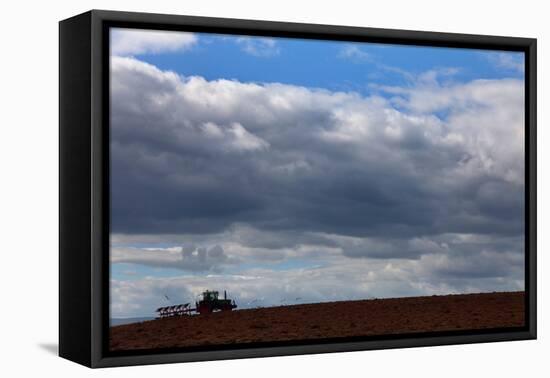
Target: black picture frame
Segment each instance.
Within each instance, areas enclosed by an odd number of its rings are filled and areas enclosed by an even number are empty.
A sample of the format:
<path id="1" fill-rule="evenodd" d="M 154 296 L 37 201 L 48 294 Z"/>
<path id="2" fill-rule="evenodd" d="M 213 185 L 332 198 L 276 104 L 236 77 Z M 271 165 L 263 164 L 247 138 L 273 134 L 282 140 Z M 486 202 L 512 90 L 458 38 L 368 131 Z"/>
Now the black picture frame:
<path id="1" fill-rule="evenodd" d="M 536 39 L 368 28 L 169 15 L 94 10 L 59 22 L 59 187 L 59 356 L 90 367 L 101 367 L 304 354 L 395 348 L 532 339 L 536 338 L 536 65 Z M 113 353 L 108 351 L 109 265 L 109 78 L 108 29 L 115 26 L 123 27 L 220 33 L 386 43 L 425 46 L 455 47 L 525 52 L 525 64 L 525 175 L 525 223 L 525 290 L 526 326 L 518 329 L 501 329 L 429 333 L 328 340 L 318 342 L 200 348 L 192 350 L 154 350 L 137 353 Z"/>

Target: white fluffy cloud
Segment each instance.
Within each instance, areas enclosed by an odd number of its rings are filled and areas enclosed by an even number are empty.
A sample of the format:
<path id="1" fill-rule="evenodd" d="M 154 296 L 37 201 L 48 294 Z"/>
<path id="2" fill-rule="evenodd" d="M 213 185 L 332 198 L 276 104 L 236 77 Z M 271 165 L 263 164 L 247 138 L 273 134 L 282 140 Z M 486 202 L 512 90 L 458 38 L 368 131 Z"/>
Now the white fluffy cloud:
<path id="1" fill-rule="evenodd" d="M 111 31 L 111 54 L 119 56 L 133 56 L 143 54 L 154 54 L 187 50 L 196 44 L 198 38 L 193 33 L 162 31 L 135 29 L 124 29 L 116 28 Z"/>
<path id="2" fill-rule="evenodd" d="M 233 122 L 226 126 L 220 126 L 212 122 L 206 122 L 200 127 L 206 139 L 210 139 L 223 146 L 223 149 L 241 151 L 251 151 L 259 149 L 264 149 L 269 147 L 269 143 L 262 139 L 252 134 L 248 131 L 238 122 Z"/>

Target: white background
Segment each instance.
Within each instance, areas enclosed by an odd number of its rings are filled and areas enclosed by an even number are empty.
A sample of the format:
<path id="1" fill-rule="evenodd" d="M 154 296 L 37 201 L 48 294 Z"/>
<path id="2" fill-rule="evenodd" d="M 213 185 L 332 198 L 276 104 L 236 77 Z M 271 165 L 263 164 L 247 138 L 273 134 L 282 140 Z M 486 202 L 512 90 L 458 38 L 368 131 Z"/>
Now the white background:
<path id="1" fill-rule="evenodd" d="M 301 375 L 313 377 L 355 376 L 458 377 L 500 377 L 543 376 L 550 372 L 548 357 L 550 348 L 548 323 L 544 320 L 549 301 L 542 301 L 550 280 L 544 275 L 547 263 L 545 253 L 549 246 L 547 215 L 549 211 L 549 178 L 550 150 L 544 146 L 550 139 L 546 126 L 549 80 L 546 70 L 550 45 L 550 29 L 544 1 L 416 0 L 350 1 L 246 0 L 199 0 L 189 1 L 137 0 L 129 1 L 81 0 L 72 2 L 14 1 L 3 3 L 0 39 L 0 88 L 1 92 L 0 131 L 0 220 L 1 224 L 0 243 L 0 372 L 3 377 L 34 376 L 100 376 L 117 377 L 186 376 L 291 377 Z M 57 338 L 58 160 L 58 21 L 93 8 L 225 17 L 421 30 L 519 36 L 538 38 L 538 107 L 538 115 L 539 271 L 539 341 L 528 341 L 272 358 L 90 370 L 56 356 Z"/>

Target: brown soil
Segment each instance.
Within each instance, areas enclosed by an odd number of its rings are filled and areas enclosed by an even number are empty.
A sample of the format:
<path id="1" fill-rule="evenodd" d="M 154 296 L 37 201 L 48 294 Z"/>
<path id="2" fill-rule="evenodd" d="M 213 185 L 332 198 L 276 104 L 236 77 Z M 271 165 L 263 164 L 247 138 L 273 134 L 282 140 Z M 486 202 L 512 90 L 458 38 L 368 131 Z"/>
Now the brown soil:
<path id="1" fill-rule="evenodd" d="M 242 343 L 284 341 L 312 339 L 413 333 L 438 331 L 471 330 L 510 327 L 520 327 L 524 325 L 524 292 L 457 295 L 347 301 L 240 310 L 206 315 L 186 316 L 148 321 L 140 323 L 110 327 L 110 347 L 112 351 L 182 347 Z"/>

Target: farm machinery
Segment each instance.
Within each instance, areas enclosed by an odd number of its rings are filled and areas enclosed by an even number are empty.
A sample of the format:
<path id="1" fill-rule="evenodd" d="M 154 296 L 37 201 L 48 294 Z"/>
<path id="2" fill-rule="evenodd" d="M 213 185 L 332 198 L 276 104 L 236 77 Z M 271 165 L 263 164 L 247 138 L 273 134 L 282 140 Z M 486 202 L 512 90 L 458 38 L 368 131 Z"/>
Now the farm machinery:
<path id="1" fill-rule="evenodd" d="M 199 314 L 208 314 L 220 311 L 231 311 L 235 308 L 237 308 L 235 301 L 227 298 L 227 293 L 225 290 L 223 299 L 220 299 L 218 291 L 212 291 L 206 290 L 201 295 L 203 298 L 195 303 L 195 308 L 192 308 L 190 303 L 161 307 L 155 311 L 159 314 L 157 318 L 164 318 L 176 316 L 187 316 Z"/>

